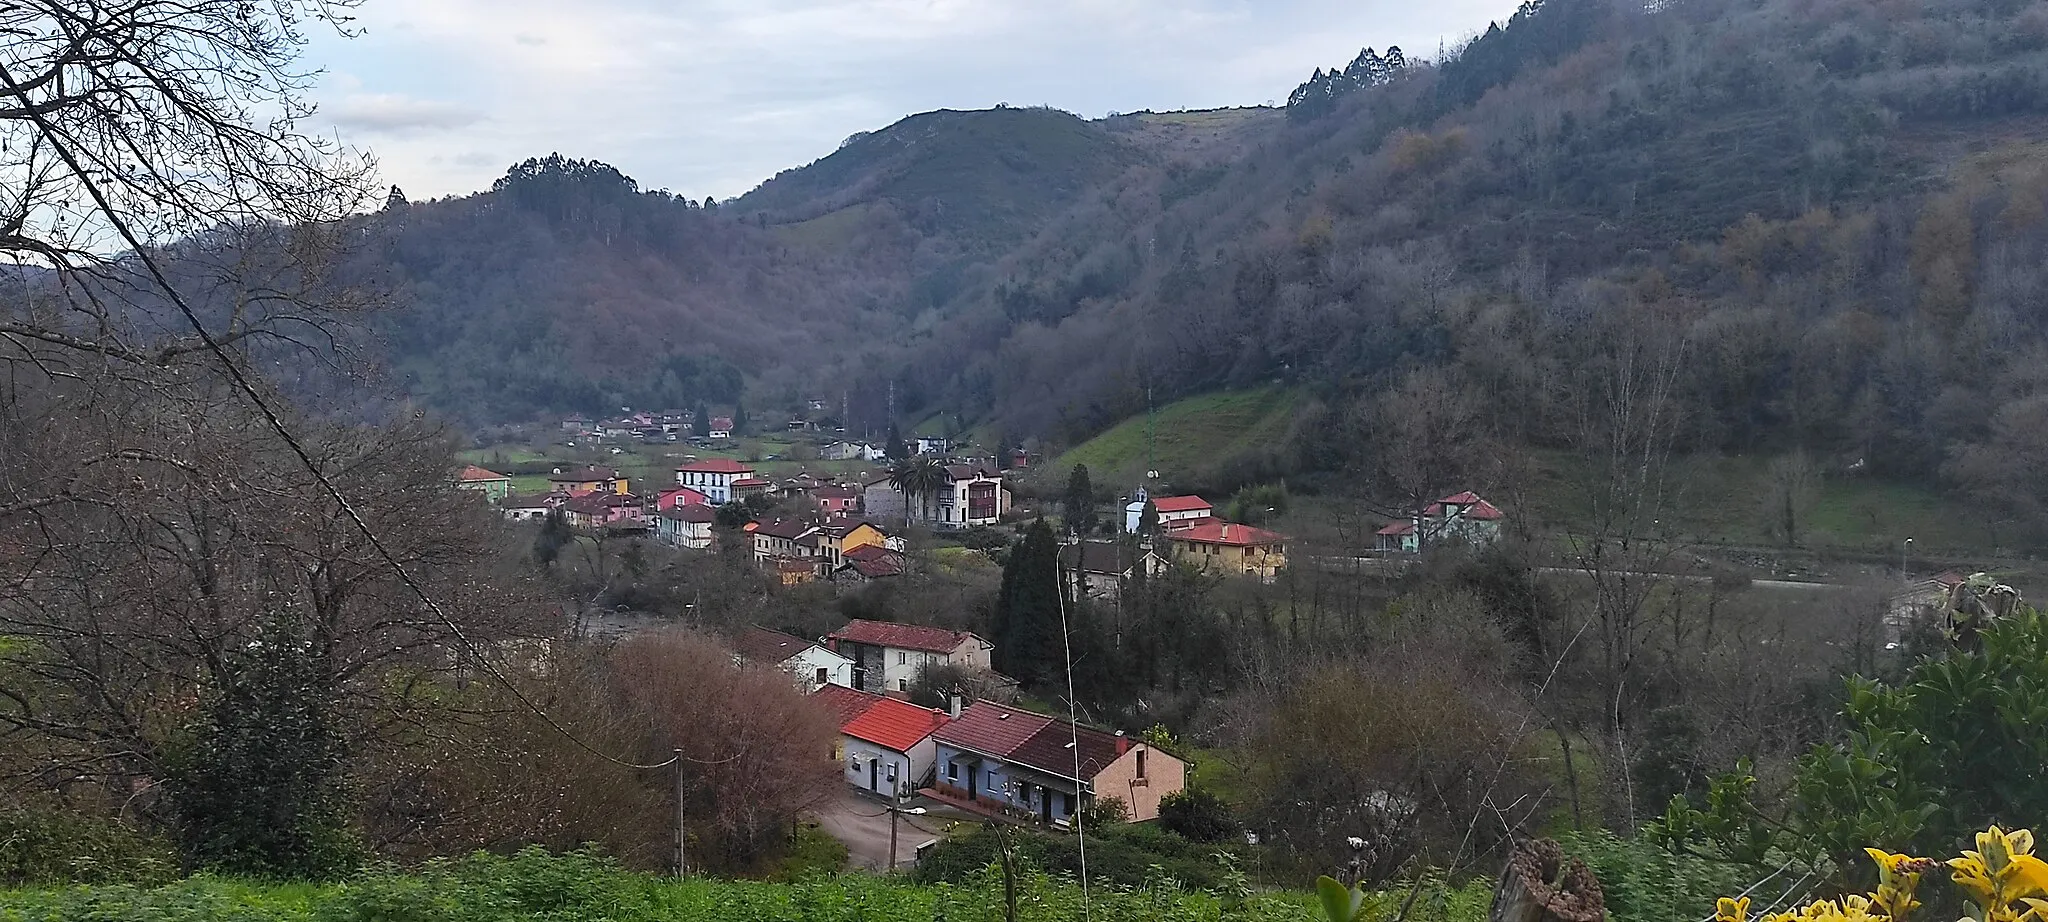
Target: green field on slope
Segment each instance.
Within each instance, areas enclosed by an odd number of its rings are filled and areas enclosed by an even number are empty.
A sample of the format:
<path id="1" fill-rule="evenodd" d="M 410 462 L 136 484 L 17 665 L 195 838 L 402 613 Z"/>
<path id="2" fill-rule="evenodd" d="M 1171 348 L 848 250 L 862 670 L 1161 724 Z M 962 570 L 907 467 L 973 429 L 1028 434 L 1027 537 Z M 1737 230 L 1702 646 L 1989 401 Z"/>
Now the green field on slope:
<path id="1" fill-rule="evenodd" d="M 1245 452 L 1275 445 L 1285 436 L 1301 394 L 1291 389 L 1269 387 L 1254 390 L 1218 392 L 1198 396 L 1161 406 L 1151 418 L 1138 415 L 1056 457 L 1049 466 L 1050 474 L 1062 476 L 1076 464 L 1086 464 L 1095 483 L 1133 483 L 1149 469 L 1160 471 L 1160 480 L 1167 486 L 1209 476 L 1219 464 Z"/>

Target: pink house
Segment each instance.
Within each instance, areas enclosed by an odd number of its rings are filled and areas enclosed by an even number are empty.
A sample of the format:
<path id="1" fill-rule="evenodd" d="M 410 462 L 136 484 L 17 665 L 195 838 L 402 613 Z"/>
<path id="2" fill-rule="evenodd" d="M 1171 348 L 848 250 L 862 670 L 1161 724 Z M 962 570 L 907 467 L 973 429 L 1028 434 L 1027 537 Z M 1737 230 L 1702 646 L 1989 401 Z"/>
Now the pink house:
<path id="1" fill-rule="evenodd" d="M 709 506 L 709 499 L 705 493 L 688 487 L 675 486 L 662 489 L 657 496 L 656 511 L 672 510 L 683 506 L 698 505 Z"/>
<path id="2" fill-rule="evenodd" d="M 828 516 L 843 514 L 855 514 L 861 511 L 863 492 L 855 487 L 836 484 L 828 484 L 812 488 L 807 492 L 819 504 L 820 510 Z"/>

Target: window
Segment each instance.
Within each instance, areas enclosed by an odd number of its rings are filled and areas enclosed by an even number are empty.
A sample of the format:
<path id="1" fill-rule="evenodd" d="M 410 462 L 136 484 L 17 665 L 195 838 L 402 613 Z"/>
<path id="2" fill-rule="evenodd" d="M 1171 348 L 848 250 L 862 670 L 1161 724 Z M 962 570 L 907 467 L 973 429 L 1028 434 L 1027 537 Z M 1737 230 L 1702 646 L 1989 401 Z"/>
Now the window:
<path id="1" fill-rule="evenodd" d="M 908 653 L 904 651 L 898 651 L 898 665 L 906 665 L 908 662 Z"/>
<path id="2" fill-rule="evenodd" d="M 1135 776 L 1137 780 L 1144 780 L 1146 777 L 1146 750 L 1140 748 L 1136 753 Z"/>
<path id="3" fill-rule="evenodd" d="M 908 678 L 899 678 L 899 691 L 908 692 Z"/>
<path id="4" fill-rule="evenodd" d="M 947 779 L 950 781 L 958 781 L 959 766 L 955 763 L 948 762 L 947 767 Z"/>
<path id="5" fill-rule="evenodd" d="M 897 764 L 891 760 L 887 770 L 887 780 L 894 782 L 897 777 Z"/>
<path id="6" fill-rule="evenodd" d="M 829 680 L 829 669 L 825 667 L 818 667 L 816 670 L 816 676 L 815 683 L 821 685 L 828 684 Z"/>

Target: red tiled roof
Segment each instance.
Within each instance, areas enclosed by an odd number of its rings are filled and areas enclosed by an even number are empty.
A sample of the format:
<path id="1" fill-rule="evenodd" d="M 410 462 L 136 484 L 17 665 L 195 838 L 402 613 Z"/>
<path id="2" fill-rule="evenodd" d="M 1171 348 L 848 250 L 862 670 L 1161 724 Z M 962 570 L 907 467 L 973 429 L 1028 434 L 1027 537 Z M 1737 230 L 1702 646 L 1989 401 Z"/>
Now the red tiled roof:
<path id="1" fill-rule="evenodd" d="M 1079 753 L 1079 780 L 1090 780 L 1120 756 L 1118 738 L 1111 734 L 1089 727 L 1075 727 L 1056 718 L 1007 755 L 1007 760 L 1062 777 L 1072 778 L 1075 774 L 1075 752 Z"/>
<path id="2" fill-rule="evenodd" d="M 678 496 L 682 497 L 682 501 L 676 505 L 703 505 L 708 503 L 708 497 L 702 492 L 688 487 L 678 486 L 669 486 L 659 491 L 659 497 L 664 500 Z"/>
<path id="3" fill-rule="evenodd" d="M 735 639 L 734 644 L 737 652 L 744 658 L 752 662 L 767 665 L 778 665 L 803 652 L 814 644 L 810 641 L 791 635 L 761 627 L 750 627 Z"/>
<path id="4" fill-rule="evenodd" d="M 840 685 L 828 684 L 821 686 L 808 697 L 823 706 L 831 717 L 835 727 L 842 727 L 854 720 L 877 702 L 884 699 L 880 696 L 866 693 Z"/>
<path id="5" fill-rule="evenodd" d="M 870 578 L 880 578 L 901 575 L 905 568 L 905 561 L 902 555 L 885 549 L 879 549 L 883 553 L 875 554 L 860 554 L 849 552 L 843 555 L 848 565 L 865 577 Z M 864 545 L 855 551 L 866 551 L 876 546 Z"/>
<path id="6" fill-rule="evenodd" d="M 476 482 L 510 480 L 507 476 L 493 472 L 475 465 L 466 465 L 459 473 L 456 479 L 460 482 Z"/>
<path id="7" fill-rule="evenodd" d="M 675 468 L 679 472 L 730 474 L 751 474 L 754 469 L 749 465 L 729 459 L 713 458 L 693 462 Z"/>
<path id="8" fill-rule="evenodd" d="M 1041 730 L 1054 723 L 1054 718 L 984 700 L 977 700 L 963 711 L 960 717 L 949 722 L 933 734 L 936 741 L 1005 759 Z"/>
<path id="9" fill-rule="evenodd" d="M 883 698 L 842 726 L 842 733 L 883 746 L 897 752 L 905 752 L 949 722 L 945 713 L 890 698 Z"/>
<path id="10" fill-rule="evenodd" d="M 709 429 L 713 431 L 731 431 L 734 427 L 732 419 L 725 417 L 714 417 L 709 422 Z"/>
<path id="11" fill-rule="evenodd" d="M 584 483 L 610 481 L 619 479 L 618 473 L 611 468 L 598 466 L 587 466 L 580 469 L 570 470 L 550 475 L 548 481 L 556 483 Z"/>
<path id="12" fill-rule="evenodd" d="M 1212 504 L 1196 495 L 1172 496 L 1154 498 L 1152 502 L 1157 512 L 1162 513 L 1184 512 L 1200 510 L 1205 511 L 1212 509 Z"/>
<path id="13" fill-rule="evenodd" d="M 757 487 L 770 485 L 770 481 L 766 479 L 755 477 L 748 477 L 735 480 L 731 482 L 730 486 L 735 488 L 746 487 Z"/>
<path id="14" fill-rule="evenodd" d="M 1485 500 L 1481 500 L 1465 513 L 1466 517 L 1477 520 L 1498 520 L 1504 517 L 1503 513 L 1496 507 Z"/>
<path id="15" fill-rule="evenodd" d="M 813 487 L 810 491 L 814 497 L 821 499 L 830 499 L 851 500 L 860 497 L 860 491 L 853 487 L 834 484 Z"/>
<path id="16" fill-rule="evenodd" d="M 827 636 L 836 640 L 892 648 L 949 654 L 974 635 L 969 632 L 948 630 L 934 627 L 856 619 Z"/>
<path id="17" fill-rule="evenodd" d="M 881 545 L 868 544 L 870 545 L 861 545 L 844 552 L 843 557 L 849 560 L 872 560 L 902 556 L 897 552 Z"/>
<path id="18" fill-rule="evenodd" d="M 1446 504 L 1472 505 L 1482 501 L 1476 493 L 1469 491 L 1465 491 L 1442 499 L 1438 502 Z"/>
<path id="19" fill-rule="evenodd" d="M 1391 536 L 1398 536 L 1410 534 L 1416 530 L 1413 522 L 1396 522 L 1379 529 L 1376 533 L 1380 535 Z"/>
<path id="20" fill-rule="evenodd" d="M 1261 546 L 1282 543 L 1287 539 L 1278 533 L 1246 525 L 1216 522 L 1173 531 L 1170 535 L 1171 540 L 1238 547 Z"/>

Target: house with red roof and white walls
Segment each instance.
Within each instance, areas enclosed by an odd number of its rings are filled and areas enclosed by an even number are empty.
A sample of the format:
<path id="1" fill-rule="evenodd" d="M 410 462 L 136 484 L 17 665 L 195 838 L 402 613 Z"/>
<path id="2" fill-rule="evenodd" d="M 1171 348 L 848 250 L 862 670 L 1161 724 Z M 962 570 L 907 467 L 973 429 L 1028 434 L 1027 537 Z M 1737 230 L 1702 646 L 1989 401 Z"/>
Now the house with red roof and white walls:
<path id="1" fill-rule="evenodd" d="M 927 665 L 952 665 L 981 670 L 990 670 L 993 644 L 973 633 L 933 627 L 856 619 L 826 637 L 829 647 L 853 660 L 854 687 L 871 692 L 905 692 Z"/>
<path id="2" fill-rule="evenodd" d="M 1454 541 L 1474 546 L 1490 545 L 1499 539 L 1505 519 L 1503 512 L 1474 492 L 1466 491 L 1446 497 L 1426 507 L 1421 518 L 1395 522 L 1377 530 L 1374 549 L 1382 552 L 1417 553 L 1425 546 Z"/>
<path id="3" fill-rule="evenodd" d="M 676 468 L 677 484 L 703 493 L 710 505 L 722 505 L 734 499 L 733 484 L 737 481 L 754 479 L 755 470 L 751 465 L 730 459 L 713 458 L 693 461 Z"/>

